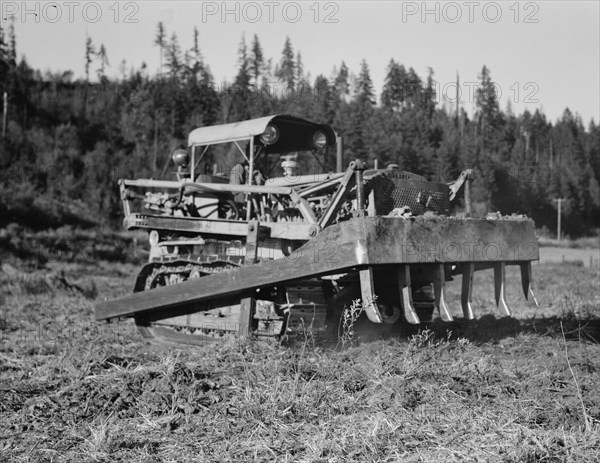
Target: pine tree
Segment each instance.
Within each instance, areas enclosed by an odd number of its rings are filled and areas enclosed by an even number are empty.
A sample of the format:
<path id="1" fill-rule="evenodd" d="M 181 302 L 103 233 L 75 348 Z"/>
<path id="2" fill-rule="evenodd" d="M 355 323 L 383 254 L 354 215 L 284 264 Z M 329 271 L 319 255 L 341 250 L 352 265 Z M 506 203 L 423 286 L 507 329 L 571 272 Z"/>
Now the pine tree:
<path id="1" fill-rule="evenodd" d="M 298 85 L 306 83 L 306 81 L 304 73 L 304 67 L 302 61 L 301 54 L 299 51 L 296 55 L 296 81 Z"/>
<path id="2" fill-rule="evenodd" d="M 89 76 L 90 66 L 93 60 L 93 55 L 95 54 L 95 50 L 90 37 L 87 37 L 85 47 L 85 70 L 86 82 L 89 82 Z"/>
<path id="3" fill-rule="evenodd" d="M 14 24 L 15 22 L 15 16 L 13 15 L 11 19 L 8 36 L 9 34 L 8 45 L 7 56 L 10 67 L 15 67 L 17 62 L 17 53 L 16 36 Z"/>
<path id="4" fill-rule="evenodd" d="M 244 34 L 238 48 L 238 72 L 236 76 L 232 90 L 228 96 L 229 100 L 229 104 L 228 119 L 235 121 L 242 120 L 250 118 L 250 83 L 251 79 L 250 72 L 250 62 Z"/>
<path id="5" fill-rule="evenodd" d="M 588 149 L 590 154 L 590 163 L 594 173 L 594 177 L 600 182 L 600 124 L 596 124 L 593 119 L 590 122 L 588 131 L 590 135 L 588 143 L 589 143 Z"/>
<path id="6" fill-rule="evenodd" d="M 175 33 L 173 33 L 169 42 L 166 47 L 166 63 L 170 73 L 171 73 L 171 76 L 176 77 L 180 74 L 182 67 L 182 62 L 181 49 L 177 37 Z"/>
<path id="7" fill-rule="evenodd" d="M 426 87 L 424 91 L 422 96 L 421 103 L 425 112 L 427 119 L 431 120 L 433 116 L 435 111 L 436 101 L 436 95 L 435 82 L 433 77 L 434 73 L 433 69 L 430 66 L 428 69 L 428 74 L 426 83 Z"/>
<path id="8" fill-rule="evenodd" d="M 481 85 L 477 88 L 475 97 L 476 113 L 476 118 L 478 122 L 478 131 L 480 139 L 484 148 L 489 148 L 493 141 L 495 132 L 498 127 L 500 112 L 498 98 L 496 92 L 495 86 L 491 78 L 489 69 L 484 65 L 481 72 L 478 77 Z"/>
<path id="9" fill-rule="evenodd" d="M 193 32 L 192 48 L 184 54 L 184 81 L 190 81 L 190 85 L 187 89 L 191 92 L 196 91 L 198 82 L 202 80 L 203 75 L 206 71 L 201 51 L 199 45 L 199 32 L 196 26 L 194 27 Z M 196 96 L 192 94 L 188 101 L 191 101 Z"/>
<path id="10" fill-rule="evenodd" d="M 162 73 L 163 69 L 163 61 L 164 51 L 166 44 L 166 35 L 163 23 L 159 22 L 157 26 L 157 30 L 154 41 L 154 44 L 159 47 L 159 73 Z"/>
<path id="11" fill-rule="evenodd" d="M 203 59 L 202 54 L 200 50 L 199 43 L 199 32 L 197 27 L 194 27 L 193 32 L 193 37 L 192 56 L 193 60 L 192 71 L 195 78 L 199 78 L 198 73 L 202 71 L 204 67 Z"/>
<path id="12" fill-rule="evenodd" d="M 532 147 L 535 153 L 535 163 L 539 164 L 542 157 L 546 157 L 549 159 L 549 141 L 548 133 L 550 127 L 545 117 L 537 108 L 531 119 Z"/>
<path id="13" fill-rule="evenodd" d="M 362 106 L 371 106 L 375 104 L 375 96 L 372 82 L 368 66 L 364 58 L 361 62 L 361 69 L 357 81 L 355 98 L 358 103 Z"/>
<path id="14" fill-rule="evenodd" d="M 250 60 L 248 56 L 248 52 L 246 42 L 243 35 L 238 49 L 238 72 L 235 79 L 235 84 L 238 89 L 244 92 L 248 92 L 251 77 L 250 72 Z"/>
<path id="15" fill-rule="evenodd" d="M 8 49 L 7 45 L 5 41 L 4 30 L 2 27 L 2 23 L 0 20 L 0 94 L 6 89 L 6 84 L 8 76 L 9 69 L 8 56 Z"/>
<path id="16" fill-rule="evenodd" d="M 124 59 L 123 58 L 119 64 L 119 73 L 122 81 L 125 81 L 127 77 L 127 61 Z"/>
<path id="17" fill-rule="evenodd" d="M 293 88 L 295 83 L 295 77 L 296 73 L 295 70 L 294 55 L 290 39 L 287 36 L 282 53 L 281 61 L 277 67 L 275 73 L 276 77 L 286 86 L 289 88 Z"/>
<path id="18" fill-rule="evenodd" d="M 212 125 L 217 123 L 218 111 L 220 109 L 221 101 L 219 96 L 213 85 L 214 83 L 212 75 L 207 65 L 204 70 L 200 86 L 202 93 L 201 104 L 203 112 L 203 125 Z"/>
<path id="19" fill-rule="evenodd" d="M 93 60 L 92 56 L 96 53 L 90 37 L 87 37 L 85 45 L 85 81 L 83 93 L 83 104 L 82 104 L 80 117 L 83 119 L 86 116 L 88 103 L 88 98 L 89 76 L 90 66 Z"/>
<path id="20" fill-rule="evenodd" d="M 100 65 L 97 71 L 98 78 L 101 82 L 102 81 L 106 80 L 105 71 L 106 66 L 109 66 L 109 63 L 106 50 L 104 44 L 101 44 L 100 48 L 97 54 L 98 57 L 100 61 Z"/>
<path id="21" fill-rule="evenodd" d="M 392 58 L 388 66 L 381 97 L 381 103 L 383 107 L 389 110 L 400 110 L 403 106 L 405 98 L 404 91 L 404 87 L 406 79 L 406 72 L 403 66 L 400 65 Z"/>
<path id="22" fill-rule="evenodd" d="M 315 80 L 314 85 L 314 107 L 313 120 L 322 120 L 328 124 L 332 124 L 334 119 L 335 111 L 333 104 L 334 97 L 331 86 L 326 77 L 322 75 L 318 75 Z"/>
<path id="23" fill-rule="evenodd" d="M 336 92 L 340 98 L 345 100 L 349 93 L 350 88 L 349 81 L 349 71 L 347 66 L 343 60 L 342 62 L 339 71 L 336 73 L 334 83 Z"/>
<path id="24" fill-rule="evenodd" d="M 438 181 L 447 182 L 457 179 L 459 171 L 458 167 L 460 151 L 461 141 L 459 132 L 449 118 L 445 118 L 446 121 L 442 129 L 443 133 L 439 146 L 436 151 L 437 164 L 433 173 L 435 178 L 437 175 Z"/>
<path id="25" fill-rule="evenodd" d="M 340 129 L 344 143 L 344 154 L 351 159 L 358 158 L 366 161 L 371 160 L 376 154 L 372 151 L 374 136 L 374 132 L 371 127 L 375 111 L 374 105 L 375 103 L 373 86 L 368 67 L 364 59 L 361 63 L 361 70 L 354 86 L 353 99 L 348 103 L 338 100 L 335 118 L 335 123 Z M 347 69 L 344 64 L 336 80 L 337 90 L 343 87 L 347 78 Z"/>
<path id="26" fill-rule="evenodd" d="M 192 49 L 194 56 L 194 57 L 198 62 L 202 62 L 202 58 L 199 46 L 199 32 L 197 27 L 194 27 L 193 32 L 193 44 Z"/>
<path id="27" fill-rule="evenodd" d="M 252 43 L 251 48 L 251 53 L 250 62 L 251 74 L 254 84 L 258 87 L 260 79 L 262 73 L 263 73 L 265 64 L 264 59 L 263 51 L 257 35 L 254 34 Z"/>
<path id="28" fill-rule="evenodd" d="M 421 106 L 422 96 L 422 82 L 420 78 L 412 67 L 410 67 L 407 74 L 404 86 L 405 94 L 405 98 L 409 106 L 414 108 L 415 107 Z"/>
<path id="29" fill-rule="evenodd" d="M 6 61 L 7 57 L 7 46 L 5 40 L 4 30 L 2 26 L 2 21 L 0 21 L 0 59 L 2 62 Z"/>

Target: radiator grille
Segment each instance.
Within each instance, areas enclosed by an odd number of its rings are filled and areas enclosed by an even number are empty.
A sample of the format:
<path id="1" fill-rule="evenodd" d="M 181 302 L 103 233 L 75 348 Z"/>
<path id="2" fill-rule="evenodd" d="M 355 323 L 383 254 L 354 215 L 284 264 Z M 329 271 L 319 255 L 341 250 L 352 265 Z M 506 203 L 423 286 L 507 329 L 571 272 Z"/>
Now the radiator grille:
<path id="1" fill-rule="evenodd" d="M 384 177 L 373 179 L 373 186 L 377 215 L 388 215 L 393 209 L 405 206 L 409 206 L 413 215 L 421 215 L 428 211 L 435 212 L 441 214 L 447 214 L 449 209 L 449 190 L 448 186 L 444 184 L 415 180 L 411 180 L 399 177 Z"/>

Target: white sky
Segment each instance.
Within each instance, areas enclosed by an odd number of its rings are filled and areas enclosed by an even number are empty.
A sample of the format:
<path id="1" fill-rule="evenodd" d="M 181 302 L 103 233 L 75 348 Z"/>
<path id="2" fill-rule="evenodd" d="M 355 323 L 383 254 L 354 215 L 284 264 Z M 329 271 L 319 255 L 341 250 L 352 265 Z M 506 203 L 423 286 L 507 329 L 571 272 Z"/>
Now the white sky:
<path id="1" fill-rule="evenodd" d="M 502 94 L 501 106 L 504 110 L 509 99 L 515 112 L 541 107 L 551 121 L 555 121 L 567 106 L 581 115 L 586 126 L 591 118 L 600 121 L 600 1 L 582 1 L 491 2 L 485 1 L 432 2 L 380 1 L 295 2 L 281 1 L 232 2 L 168 1 L 86 1 L 26 2 L 1 0 L 2 24 L 14 12 L 18 51 L 32 67 L 44 70 L 73 70 L 76 77 L 84 75 L 84 40 L 88 33 L 96 46 L 105 44 L 110 62 L 109 75 L 118 75 L 119 64 L 124 59 L 136 69 L 145 61 L 152 73 L 158 68 L 159 51 L 153 44 L 157 23 L 162 20 L 169 36 L 176 31 L 183 49 L 191 47 L 194 25 L 200 29 L 200 48 L 217 82 L 231 81 L 236 72 L 237 50 L 243 32 L 249 44 L 254 33 L 258 34 L 266 56 L 278 62 L 286 36 L 290 37 L 294 50 L 301 52 L 305 69 L 313 78 L 320 73 L 330 77 L 332 69 L 344 60 L 352 72 L 358 73 L 360 61 L 366 58 L 377 92 L 381 90 L 388 61 L 392 58 L 407 67 L 412 66 L 423 79 L 429 66 L 434 69 L 441 97 L 455 98 L 453 83 L 460 72 L 463 105 L 470 111 L 469 82 L 475 82 L 483 64 L 487 65 Z M 225 7 L 233 12 L 222 16 Z"/>

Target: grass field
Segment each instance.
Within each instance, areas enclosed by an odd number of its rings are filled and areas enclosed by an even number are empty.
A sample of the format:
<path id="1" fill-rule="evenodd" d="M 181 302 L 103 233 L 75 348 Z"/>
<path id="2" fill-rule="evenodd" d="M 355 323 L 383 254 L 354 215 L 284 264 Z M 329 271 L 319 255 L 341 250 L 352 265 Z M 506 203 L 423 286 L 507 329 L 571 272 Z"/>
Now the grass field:
<path id="1" fill-rule="evenodd" d="M 573 264 L 579 262 L 583 266 L 600 268 L 600 249 L 587 248 L 583 249 L 576 248 L 556 247 L 547 247 L 543 246 L 539 248 L 540 254 L 540 263 L 559 262 L 565 262 Z"/>
<path id="2" fill-rule="evenodd" d="M 0 462 L 24 462 L 121 461 L 125 462 L 284 461 L 321 462 L 390 461 L 469 462 L 600 462 L 600 269 L 543 262 L 535 266 L 539 309 L 524 302 L 516 269 L 508 267 L 508 298 L 516 318 L 499 318 L 493 304 L 493 279 L 490 271 L 475 274 L 474 304 L 480 320 L 471 323 L 459 318 L 459 281 L 449 283 L 449 300 L 458 321 L 448 325 L 437 321 L 419 330 L 375 329 L 363 319 L 356 324 L 355 342 L 346 345 L 322 344 L 310 334 L 292 346 L 242 340 L 214 347 L 190 349 L 167 348 L 145 344 L 130 323 L 102 325 L 92 320 L 94 298 L 128 294 L 138 267 L 124 264 L 58 264 L 27 274 L 5 264 L 0 283 Z"/>

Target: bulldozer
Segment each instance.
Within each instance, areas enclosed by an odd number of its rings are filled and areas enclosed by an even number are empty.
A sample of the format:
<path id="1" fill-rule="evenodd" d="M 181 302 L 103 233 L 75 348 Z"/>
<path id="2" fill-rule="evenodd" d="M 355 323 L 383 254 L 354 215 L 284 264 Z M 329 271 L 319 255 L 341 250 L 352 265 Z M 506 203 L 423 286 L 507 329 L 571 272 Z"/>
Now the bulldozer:
<path id="1" fill-rule="evenodd" d="M 132 294 L 95 304 L 95 319 L 108 321 L 131 318 L 144 338 L 184 344 L 204 344 L 240 336 L 282 338 L 307 327 L 318 331 L 339 323 L 339 308 L 361 299 L 367 320 L 374 325 L 422 324 L 438 317 L 450 322 L 459 314 L 448 306 L 445 282 L 461 277 L 461 306 L 464 319 L 475 319 L 472 295 L 474 271 L 493 270 L 496 306 L 504 316 L 512 315 L 505 294 L 505 266 L 519 265 L 524 296 L 537 304 L 533 291 L 532 262 L 540 259 L 533 220 L 521 215 L 474 217 L 471 208 L 472 169 L 464 170 L 453 183 L 434 182 L 393 165 L 370 169 L 363 160 L 352 160 L 344 171 L 341 139 L 331 126 L 287 115 L 274 115 L 244 121 L 195 129 L 189 134 L 187 149 L 177 149 L 172 156 L 175 180 L 138 179 L 118 181 L 124 213 L 124 229 L 148 231 L 149 259 L 138 274 Z M 207 161 L 230 149 L 245 160 L 229 172 L 207 171 Z M 313 173 L 297 173 L 293 159 L 309 159 L 324 167 Z M 336 169 L 326 168 L 334 152 Z M 284 160 L 282 173 L 277 163 Z"/>

